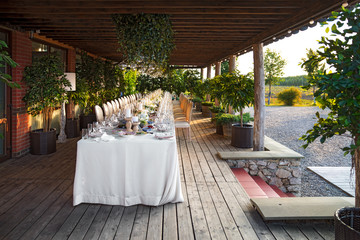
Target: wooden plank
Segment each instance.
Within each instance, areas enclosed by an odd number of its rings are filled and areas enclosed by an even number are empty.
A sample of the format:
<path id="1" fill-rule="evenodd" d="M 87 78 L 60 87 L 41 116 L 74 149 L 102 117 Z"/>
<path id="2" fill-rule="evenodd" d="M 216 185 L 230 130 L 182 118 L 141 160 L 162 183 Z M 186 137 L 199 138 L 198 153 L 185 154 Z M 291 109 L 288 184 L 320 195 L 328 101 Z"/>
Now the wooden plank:
<path id="1" fill-rule="evenodd" d="M 111 206 L 106 205 L 102 205 L 98 211 L 84 238 L 85 239 L 98 239 L 110 214 L 113 207 Z"/>
<path id="2" fill-rule="evenodd" d="M 335 239 L 334 230 L 334 226 L 331 224 L 314 224 L 314 227 L 315 229 L 324 239 L 329 240 L 333 240 Z"/>
<path id="3" fill-rule="evenodd" d="M 68 180 L 66 180 L 61 183 L 58 188 L 54 191 L 37 207 L 22 221 L 18 223 L 17 223 L 16 227 L 6 236 L 6 238 L 11 239 L 17 239 L 21 237 L 45 212 L 48 208 L 52 206 L 57 199 L 67 190 L 67 192 L 72 182 Z"/>
<path id="4" fill-rule="evenodd" d="M 4 214 L 0 215 L 0 226 L 1 224 L 0 233 L 0 237 L 5 237 L 15 226 L 16 228 L 17 223 L 21 221 L 31 213 L 39 204 L 42 201 L 55 189 L 60 185 L 62 181 L 45 181 L 36 185 L 36 187 L 23 198 L 13 207 Z M 11 210 L 11 214 L 7 213 Z"/>
<path id="5" fill-rule="evenodd" d="M 256 211 L 250 203 L 249 199 L 247 195 L 244 190 L 239 183 L 228 183 L 233 186 L 232 187 L 231 189 L 244 212 L 257 235 L 258 239 L 269 239 L 273 240 L 275 239 L 265 223 L 264 222 L 261 217 Z"/>
<path id="6" fill-rule="evenodd" d="M 270 223 L 272 224 L 268 224 L 268 226 L 270 230 L 277 240 L 292 240 L 292 239 L 283 228 L 281 225 L 277 224 Z"/>
<path id="7" fill-rule="evenodd" d="M 306 237 L 310 240 L 321 240 L 325 239 L 321 237 L 321 235 L 316 232 L 312 225 L 304 224 L 306 225 L 299 225 L 300 230 L 301 230 Z"/>
<path id="8" fill-rule="evenodd" d="M 136 214 L 138 206 L 129 206 L 131 207 L 126 207 L 124 210 L 123 216 L 121 220 L 117 231 L 114 239 L 120 240 L 125 239 L 130 239 L 131 232 L 133 227 Z"/>
<path id="9" fill-rule="evenodd" d="M 177 211 L 178 231 L 179 239 L 189 240 L 193 240 L 194 238 L 194 231 L 192 223 L 191 215 L 190 214 L 188 198 L 187 193 L 187 189 L 184 182 L 181 183 L 182 187 L 182 191 L 184 199 L 183 203 L 176 203 Z"/>
<path id="10" fill-rule="evenodd" d="M 52 204 L 40 218 L 25 232 L 21 238 L 22 239 L 35 239 L 39 234 L 56 215 L 66 203 L 71 203 L 72 201 L 72 191 L 73 189 L 72 184 L 56 201 L 56 202 Z"/>
<path id="11" fill-rule="evenodd" d="M 232 215 L 231 214 L 229 209 L 226 204 L 225 200 L 224 200 L 220 191 L 216 185 L 217 184 L 211 183 L 207 183 L 215 206 L 226 235 L 227 239 L 244 239 L 241 235 L 239 231 Z"/>
<path id="12" fill-rule="evenodd" d="M 150 207 L 141 205 L 139 205 L 137 210 L 135 219 L 132 232 L 131 233 L 130 239 L 135 240 L 139 240 L 146 239 L 147 228 L 149 219 Z"/>
<path id="13" fill-rule="evenodd" d="M 100 205 L 95 205 L 91 204 L 87 209 L 75 227 L 75 224 L 71 224 L 71 228 L 70 226 L 66 226 L 67 222 L 66 221 L 63 226 L 54 237 L 54 239 L 63 239 L 67 238 L 71 240 L 83 239 L 87 232 L 97 213 L 100 207 Z M 74 223 L 76 222 L 75 218 L 74 220 L 68 222 Z M 70 234 L 69 236 L 67 235 Z"/>
<path id="14" fill-rule="evenodd" d="M 289 234 L 292 239 L 305 240 L 307 240 L 307 238 L 300 230 L 297 225 L 293 224 L 283 224 L 283 227 L 288 234 Z"/>
<path id="15" fill-rule="evenodd" d="M 202 205 L 196 186 L 196 184 L 192 182 L 187 182 L 187 186 L 186 184 L 188 195 L 189 203 L 193 226 L 194 229 L 195 239 L 211 239 L 210 235 Z"/>
<path id="16" fill-rule="evenodd" d="M 39 240 L 45 240 L 52 239 L 53 237 L 59 230 L 68 218 L 72 215 L 78 216 L 85 212 L 88 206 L 88 205 L 84 204 L 78 205 L 75 209 L 72 205 L 72 199 L 70 199 L 62 208 L 58 213 L 47 225 L 40 233 L 36 239 Z"/>
<path id="17" fill-rule="evenodd" d="M 223 226 L 218 215 L 218 213 L 213 201 L 211 195 L 207 186 L 206 183 L 198 183 L 197 185 L 202 205 L 203 205 L 204 212 L 207 222 L 210 233 L 212 239 L 227 239 L 227 238 L 225 234 L 224 227 L 226 228 L 227 226 Z"/>
<path id="18" fill-rule="evenodd" d="M 247 218 L 240 205 L 236 200 L 236 196 L 234 196 L 234 195 L 229 184 L 224 182 L 219 182 L 218 184 L 221 192 L 223 196 L 236 223 L 243 238 L 246 239 L 254 239 L 258 238 L 255 232 Z"/>
<path id="19" fill-rule="evenodd" d="M 120 222 L 122 215 L 124 211 L 125 207 L 121 206 L 113 206 L 109 216 L 102 230 L 101 234 L 99 238 L 100 240 L 113 239 L 116 233 L 116 231 Z"/>
<path id="20" fill-rule="evenodd" d="M 164 205 L 164 213 L 163 232 L 163 238 L 166 239 L 178 239 L 177 224 L 176 208 L 176 204 L 171 203 L 167 203 L 169 204 Z"/>
<path id="21" fill-rule="evenodd" d="M 181 137 L 179 142 L 180 146 L 180 150 L 182 158 L 183 167 L 184 171 L 184 177 L 186 182 L 194 182 L 195 180 L 195 179 L 191 164 L 189 160 L 189 156 L 187 151 L 186 144 L 183 131 L 180 131 L 180 132 L 179 136 Z"/>
<path id="22" fill-rule="evenodd" d="M 164 206 L 160 206 L 156 207 L 151 207 L 150 212 L 149 224 L 148 226 L 147 239 L 156 240 L 160 240 L 162 239 L 163 225 L 163 220 Z M 165 221 L 164 219 L 164 223 L 165 225 Z"/>

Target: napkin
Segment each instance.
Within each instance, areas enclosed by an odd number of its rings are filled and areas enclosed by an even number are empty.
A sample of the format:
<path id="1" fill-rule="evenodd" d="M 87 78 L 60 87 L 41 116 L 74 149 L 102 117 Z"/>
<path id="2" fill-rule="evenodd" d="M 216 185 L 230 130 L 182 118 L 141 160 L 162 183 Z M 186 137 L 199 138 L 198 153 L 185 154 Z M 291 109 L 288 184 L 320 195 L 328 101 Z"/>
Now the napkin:
<path id="1" fill-rule="evenodd" d="M 115 137 L 111 135 L 109 135 L 105 132 L 101 137 L 102 142 L 103 141 L 106 141 L 115 140 Z"/>

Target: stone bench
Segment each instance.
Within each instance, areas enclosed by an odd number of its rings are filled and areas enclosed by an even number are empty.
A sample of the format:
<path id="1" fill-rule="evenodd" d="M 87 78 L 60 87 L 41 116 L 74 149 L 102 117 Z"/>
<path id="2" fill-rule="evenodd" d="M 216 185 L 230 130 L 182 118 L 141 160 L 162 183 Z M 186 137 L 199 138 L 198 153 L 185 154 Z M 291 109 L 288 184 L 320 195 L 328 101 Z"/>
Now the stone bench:
<path id="1" fill-rule="evenodd" d="M 227 161 L 228 165 L 233 168 L 243 168 L 251 175 L 260 177 L 270 185 L 275 185 L 284 192 L 290 192 L 297 196 L 300 196 L 301 182 L 301 174 L 300 161 L 303 157 L 302 155 L 292 150 L 268 137 L 265 137 L 265 151 L 249 151 L 217 152 L 220 158 Z"/>

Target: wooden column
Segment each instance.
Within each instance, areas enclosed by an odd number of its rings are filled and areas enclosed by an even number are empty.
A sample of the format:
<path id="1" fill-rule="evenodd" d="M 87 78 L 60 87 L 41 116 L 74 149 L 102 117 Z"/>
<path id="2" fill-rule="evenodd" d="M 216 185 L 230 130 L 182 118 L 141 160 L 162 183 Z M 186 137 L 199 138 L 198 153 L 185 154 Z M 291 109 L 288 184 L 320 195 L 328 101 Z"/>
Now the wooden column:
<path id="1" fill-rule="evenodd" d="M 235 70 L 236 66 L 236 55 L 232 55 L 230 56 L 229 57 L 229 72 L 233 72 Z"/>
<path id="2" fill-rule="evenodd" d="M 200 75 L 202 82 L 204 78 L 204 70 L 205 69 L 201 68 L 201 75 Z"/>
<path id="3" fill-rule="evenodd" d="M 210 64 L 207 68 L 207 79 L 210 79 L 211 77 L 211 66 Z M 208 94 L 206 94 L 206 101 L 210 101 L 211 99 L 210 95 Z"/>
<path id="4" fill-rule="evenodd" d="M 264 133 L 265 125 L 264 127 L 265 117 L 265 85 L 264 70 L 263 47 L 263 43 L 253 45 L 254 70 L 254 87 L 255 92 L 254 113 L 254 128 L 253 151 L 264 151 Z"/>
<path id="5" fill-rule="evenodd" d="M 221 62 L 216 62 L 215 67 L 215 76 L 217 76 L 221 74 Z"/>

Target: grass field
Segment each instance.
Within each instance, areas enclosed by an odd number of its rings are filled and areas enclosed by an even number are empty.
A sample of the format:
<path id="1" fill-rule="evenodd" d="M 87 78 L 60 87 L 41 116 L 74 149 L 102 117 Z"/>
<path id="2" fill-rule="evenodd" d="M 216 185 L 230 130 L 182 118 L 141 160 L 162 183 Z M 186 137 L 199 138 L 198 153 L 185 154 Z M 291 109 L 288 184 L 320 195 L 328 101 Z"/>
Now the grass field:
<path id="1" fill-rule="evenodd" d="M 305 90 L 300 87 L 296 86 L 272 86 L 270 106 L 284 106 L 284 104 L 280 101 L 277 99 L 277 95 L 282 91 L 291 87 L 299 89 L 302 92 L 301 101 L 295 104 L 294 106 L 314 106 L 313 101 L 313 91 L 312 89 L 308 90 Z M 268 99 L 269 89 L 268 85 L 266 85 L 265 92 L 266 102 L 267 107 L 268 105 Z"/>

